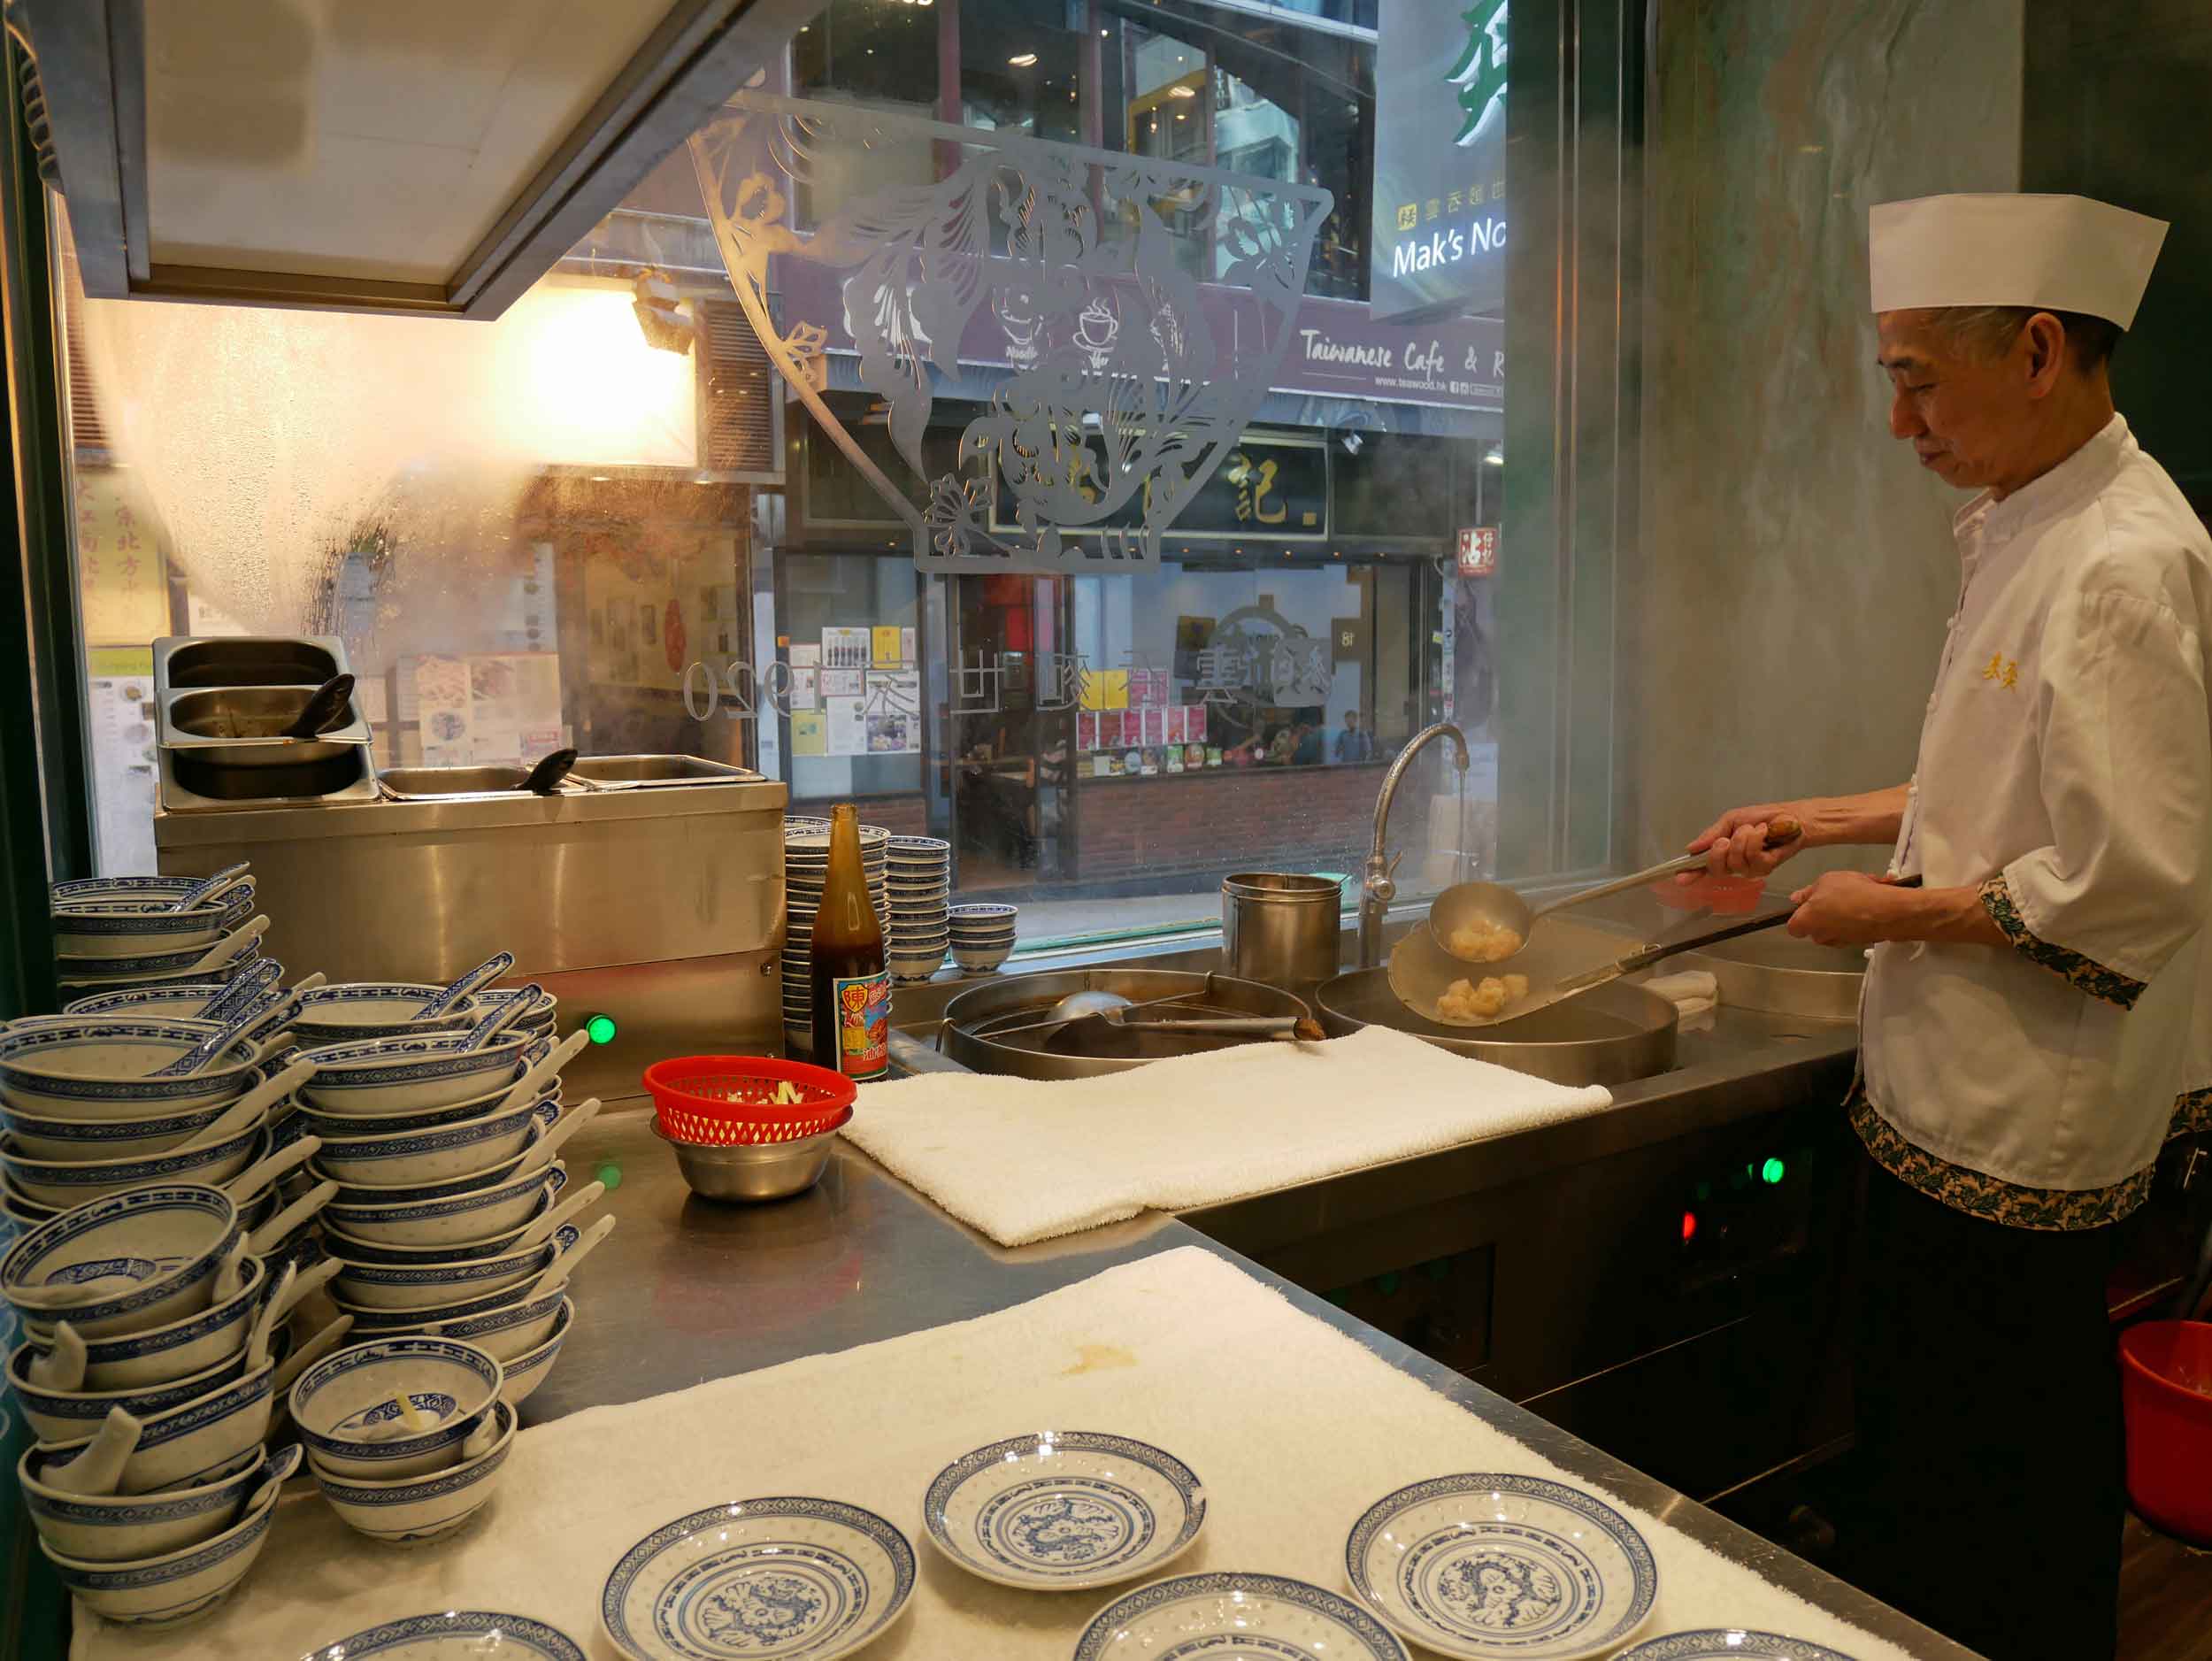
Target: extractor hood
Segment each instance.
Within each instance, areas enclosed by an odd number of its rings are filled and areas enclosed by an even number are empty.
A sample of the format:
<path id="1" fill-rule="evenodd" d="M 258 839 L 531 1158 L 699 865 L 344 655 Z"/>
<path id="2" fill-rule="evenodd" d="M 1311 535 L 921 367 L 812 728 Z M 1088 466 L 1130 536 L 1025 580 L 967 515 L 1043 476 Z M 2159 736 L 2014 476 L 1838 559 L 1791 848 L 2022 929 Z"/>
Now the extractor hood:
<path id="1" fill-rule="evenodd" d="M 786 42 L 823 0 L 17 0 L 41 76 L 86 294 L 488 318 L 496 317 L 756 73 L 780 62 Z"/>

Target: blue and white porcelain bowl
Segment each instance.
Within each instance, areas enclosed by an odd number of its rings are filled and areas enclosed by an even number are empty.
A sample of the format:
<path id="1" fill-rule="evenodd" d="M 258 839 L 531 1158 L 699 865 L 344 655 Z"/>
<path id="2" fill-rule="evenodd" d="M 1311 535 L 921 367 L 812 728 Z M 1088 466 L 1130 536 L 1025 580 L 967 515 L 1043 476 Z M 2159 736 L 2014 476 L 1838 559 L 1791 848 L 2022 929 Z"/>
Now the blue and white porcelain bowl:
<path id="1" fill-rule="evenodd" d="M 138 1444 L 127 1461 L 114 1492 L 133 1496 L 202 1482 L 266 1438 L 273 1408 L 275 1363 L 267 1362 L 217 1389 L 142 1420 Z M 45 1468 L 50 1473 L 72 1462 L 91 1446 L 90 1437 L 45 1448 L 52 1460 Z"/>
<path id="2" fill-rule="evenodd" d="M 166 947 L 157 944 L 144 950 L 94 955 L 56 953 L 57 973 L 62 980 L 99 984 L 133 982 L 145 978 L 198 973 L 206 958 L 216 952 L 240 931 L 234 927 L 224 930 L 212 940 L 188 947 Z M 257 949 L 258 941 L 251 941 L 242 950 L 241 957 Z"/>
<path id="3" fill-rule="evenodd" d="M 439 1108 L 403 1113 L 358 1114 L 300 1103 L 297 1108 L 303 1127 L 326 1139 L 345 1139 L 402 1134 L 444 1127 L 485 1117 L 499 1109 L 515 1082 L 509 1079 L 489 1091 Z M 558 1113 L 545 1114 L 548 1103 L 557 1105 L 561 1084 L 557 1075 L 547 1079 L 541 1086 L 535 1101 L 543 1117 L 557 1118 Z M 523 1057 L 526 1068 L 543 1058 L 542 1053 L 534 1049 Z"/>
<path id="4" fill-rule="evenodd" d="M 242 1042 L 230 1046 L 218 1064 L 191 1076 L 162 1078 L 150 1075 L 183 1057 L 208 1035 L 204 1024 L 94 1018 L 77 1022 L 52 1020 L 0 1032 L 0 1098 L 12 1108 L 51 1118 L 139 1118 L 221 1103 L 234 1099 L 257 1080 L 258 1047 Z"/>
<path id="5" fill-rule="evenodd" d="M 170 909 L 171 899 L 138 897 L 72 898 L 55 902 L 51 912 L 56 953 L 73 957 L 142 957 L 196 948 L 200 952 L 242 925 L 253 915 L 255 888 L 250 878 L 213 901 L 203 903 L 182 913 Z"/>
<path id="6" fill-rule="evenodd" d="M 1011 943 L 1002 947 L 979 948 L 963 944 L 956 941 L 952 949 L 954 959 L 960 968 L 967 973 L 979 974 L 995 972 L 1011 955 Z"/>
<path id="7" fill-rule="evenodd" d="M 207 1612 L 242 1580 L 257 1557 L 274 1517 L 280 1483 L 265 1480 L 261 1489 L 249 1501 L 244 1517 L 209 1540 L 152 1557 L 111 1563 L 92 1563 L 58 1553 L 42 1540 L 40 1547 L 64 1584 L 85 1607 L 110 1621 L 134 1626 L 174 1626 Z"/>
<path id="8" fill-rule="evenodd" d="M 1171 1454 L 1141 1441 L 1101 1432 L 1048 1431 L 999 1441 L 965 1454 L 938 1473 L 923 1496 L 923 1524 L 933 1543 L 956 1565 L 984 1579 L 1027 1589 L 1079 1589 L 1108 1586 L 1156 1572 L 1195 1542 L 1207 1518 L 1205 1492 L 1195 1473 Z"/>
<path id="9" fill-rule="evenodd" d="M 343 1257 L 335 1242 L 326 1241 L 326 1247 L 342 1265 L 330 1290 L 342 1312 L 424 1311 L 484 1298 L 515 1289 L 550 1268 L 580 1234 L 572 1225 L 564 1225 L 543 1244 L 488 1257 L 405 1265 L 360 1262 Z M 418 1324 L 428 1324 L 426 1313 Z"/>
<path id="10" fill-rule="evenodd" d="M 879 1637 L 908 1607 L 917 1575 L 913 1547 L 895 1527 L 870 1511 L 833 1500 L 795 1496 L 743 1500 L 703 1510 L 673 1520 L 639 1541 L 618 1562 L 602 1588 L 601 1619 L 618 1651 L 632 1661 L 722 1661 L 738 1654 L 762 1661 L 834 1661 Z"/>
<path id="11" fill-rule="evenodd" d="M 181 1183 L 143 1188 L 75 1208 L 22 1236 L 0 1258 L 0 1296 L 11 1299 L 34 1335 L 50 1336 L 53 1322 L 65 1317 L 88 1339 L 146 1329 L 208 1307 L 219 1265 L 240 1235 L 235 1203 L 218 1187 Z M 16 1293 L 60 1286 L 96 1288 L 94 1294 L 59 1311 L 35 1303 L 15 1303 Z"/>
<path id="12" fill-rule="evenodd" d="M 1346 1573 L 1356 1592 L 1399 1633 L 1439 1653 L 1469 1661 L 1563 1661 L 1613 1651 L 1627 1642 L 1650 1615 L 1659 1586 L 1655 1562 L 1646 1541 L 1624 1517 L 1586 1492 L 1547 1479 L 1505 1473 L 1464 1473 L 1414 1483 L 1379 1500 L 1355 1523 L 1345 1549 Z"/>
<path id="13" fill-rule="evenodd" d="M 311 1045 L 337 1044 L 366 1038 L 419 1036 L 468 1030 L 490 1009 L 473 996 L 466 996 L 444 1014 L 423 1019 L 416 1013 L 424 1004 L 442 993 L 444 988 L 426 983 L 390 982 L 326 984 L 308 992 L 294 1030 L 302 1043 Z"/>
<path id="14" fill-rule="evenodd" d="M 150 1185 L 183 1184 L 221 1185 L 242 1173 L 268 1151 L 268 1134 L 263 1123 L 257 1123 L 222 1140 L 187 1151 L 168 1151 L 120 1159 L 58 1160 L 31 1158 L 17 1147 L 12 1136 L 0 1136 L 0 1168 L 18 1190 L 36 1202 L 65 1210 Z"/>
<path id="15" fill-rule="evenodd" d="M 66 1391 L 46 1388 L 32 1381 L 32 1365 L 38 1353 L 27 1341 L 12 1350 L 5 1364 L 5 1380 L 23 1409 L 25 1419 L 42 1443 L 60 1444 L 86 1439 L 95 1435 L 112 1408 L 119 1408 L 142 1420 L 179 1405 L 199 1397 L 243 1375 L 245 1357 L 242 1351 L 177 1380 L 118 1389 L 83 1389 Z"/>
<path id="16" fill-rule="evenodd" d="M 1653 1638 L 1621 1653 L 1615 1661 L 1854 1661 L 1854 1657 L 1808 1641 L 1763 1631 L 1729 1628 L 1678 1632 Z"/>
<path id="17" fill-rule="evenodd" d="M 146 988 L 97 992 L 73 1000 L 64 1007 L 63 1014 L 88 1018 L 166 1020 L 197 1020 L 209 1003 L 229 988 L 227 981 L 209 980 Z M 273 989 L 264 996 L 271 1000 L 282 995 L 280 989 Z"/>
<path id="18" fill-rule="evenodd" d="M 540 1103 L 527 1102 L 449 1125 L 364 1135 L 334 1135 L 317 1131 L 323 1142 L 314 1159 L 320 1173 L 349 1188 L 411 1188 L 453 1182 L 470 1175 L 495 1171 L 517 1158 L 533 1138 Z M 319 1122 L 311 1115 L 308 1121 L 311 1128 Z"/>
<path id="19" fill-rule="evenodd" d="M 381 1656 L 391 1661 L 588 1661 L 584 1650 L 561 1631 L 532 1618 L 503 1612 L 448 1610 L 408 1617 L 355 1634 L 303 1657 L 302 1661 L 368 1661 Z"/>
<path id="20" fill-rule="evenodd" d="M 273 1456 L 257 1443 L 198 1482 L 139 1496 L 83 1496 L 49 1487 L 43 1476 L 54 1462 L 52 1450 L 36 1446 L 26 1450 L 17 1465 L 25 1503 L 42 1541 L 56 1552 L 86 1562 L 109 1564 L 155 1557 L 193 1545 L 222 1533 L 238 1520 L 246 1500 L 273 1476 L 280 1483 L 300 1465 L 303 1450 L 293 1442 Z"/>
<path id="21" fill-rule="evenodd" d="M 303 1057 L 316 1064 L 316 1073 L 301 1087 L 301 1097 L 311 1106 L 356 1113 L 423 1111 L 489 1092 L 501 1080 L 519 1078 L 523 1054 L 541 1040 L 541 1034 L 507 1031 L 477 1050 L 466 1049 L 466 1033 L 359 1040 L 308 1049 Z"/>
<path id="22" fill-rule="evenodd" d="M 357 1338 L 418 1334 L 452 1337 L 475 1345 L 503 1362 L 533 1348 L 549 1334 L 566 1286 L 565 1280 L 543 1294 L 534 1294 L 527 1281 L 437 1304 L 403 1308 L 373 1307 L 349 1301 L 340 1289 L 334 1288 L 333 1300 L 341 1311 L 353 1317 Z M 581 1235 L 572 1225 L 556 1231 L 554 1258 L 565 1254 Z"/>
<path id="23" fill-rule="evenodd" d="M 485 1259 L 513 1251 L 521 1234 L 557 1203 L 557 1195 L 565 1185 L 565 1166 L 557 1160 L 543 1169 L 549 1174 L 558 1170 L 558 1179 L 524 1219 L 513 1227 L 486 1236 L 416 1246 L 392 1245 L 349 1234 L 326 1218 L 324 1224 L 333 1255 L 353 1263 L 404 1267 Z M 432 1189 L 426 1198 L 447 1197 Z M 341 1190 L 341 1199 L 348 1192 L 358 1194 L 362 1190 Z"/>
<path id="24" fill-rule="evenodd" d="M 468 1171 L 447 1180 L 426 1183 L 342 1183 L 334 1199 L 338 1204 L 352 1207 L 373 1207 L 454 1196 L 518 1176 L 525 1166 L 547 1163 L 533 1154 L 561 1115 L 557 1097 L 541 1098 L 534 1123 L 527 1130 L 520 1153 L 481 1170 Z"/>
<path id="25" fill-rule="evenodd" d="M 557 1026 L 558 999 L 551 994 L 541 992 L 537 1007 L 517 1022 L 517 1029 L 542 1036 L 552 1033 Z M 488 988 L 472 995 L 479 1017 L 488 1014 L 503 1002 L 519 995 L 525 988 Z"/>
<path id="26" fill-rule="evenodd" d="M 411 1477 L 449 1467 L 460 1460 L 462 1444 L 494 1407 L 504 1375 L 500 1363 L 475 1347 L 441 1337 L 389 1337 L 352 1345 L 307 1368 L 292 1385 L 288 1401 L 293 1420 L 318 1474 L 380 1480 Z M 415 1412 L 404 1415 L 398 1398 L 403 1390 Z"/>
<path id="27" fill-rule="evenodd" d="M 218 966 L 204 969 L 195 965 L 165 973 L 133 973 L 100 974 L 69 966 L 100 961 L 73 957 L 59 966 L 59 982 L 65 1004 L 99 993 L 125 990 L 173 990 L 181 986 L 211 983 L 227 984 L 264 960 L 258 939 Z"/>
<path id="28" fill-rule="evenodd" d="M 1082 1634 L 1073 1651 L 1074 1661 L 1102 1661 L 1107 1656 L 1265 1657 L 1270 1661 L 1408 1661 L 1407 1651 L 1398 1638 L 1363 1608 L 1338 1594 L 1293 1578 L 1258 1573 L 1221 1572 L 1180 1575 L 1156 1581 L 1123 1596 L 1097 1614 Z"/>
<path id="29" fill-rule="evenodd" d="M 326 1228 L 374 1245 L 414 1248 L 453 1245 L 489 1239 L 525 1225 L 559 1185 L 550 1178 L 562 1163 L 556 1160 L 547 1166 L 527 1169 L 482 1187 L 437 1198 L 367 1206 L 327 1205 L 322 1218 Z"/>
<path id="30" fill-rule="evenodd" d="M 196 1374 L 243 1352 L 251 1324 L 275 1273 L 262 1257 L 247 1256 L 240 1285 L 233 1296 L 161 1324 L 86 1341 L 86 1371 L 81 1388 L 92 1390 L 144 1388 Z M 50 1334 L 31 1339 L 42 1350 L 51 1345 Z"/>
<path id="31" fill-rule="evenodd" d="M 169 1151 L 229 1111 L 230 1100 L 209 1105 L 139 1118 L 53 1118 L 12 1107 L 0 1107 L 0 1119 L 11 1134 L 12 1144 L 29 1158 L 65 1161 L 133 1158 Z"/>
<path id="32" fill-rule="evenodd" d="M 500 1398 L 510 1406 L 518 1409 L 549 1377 L 574 1319 L 573 1302 L 564 1298 L 552 1331 L 546 1338 L 511 1361 L 503 1363 L 505 1372 Z"/>
<path id="33" fill-rule="evenodd" d="M 492 1497 L 499 1474 L 510 1455 L 519 1420 L 513 1406 L 502 1400 L 492 1405 L 489 1447 L 446 1468 L 422 1474 L 380 1480 L 339 1475 L 317 1460 L 311 1467 L 319 1489 L 347 1525 L 363 1534 L 390 1544 L 412 1545 L 442 1537 L 461 1527 Z"/>

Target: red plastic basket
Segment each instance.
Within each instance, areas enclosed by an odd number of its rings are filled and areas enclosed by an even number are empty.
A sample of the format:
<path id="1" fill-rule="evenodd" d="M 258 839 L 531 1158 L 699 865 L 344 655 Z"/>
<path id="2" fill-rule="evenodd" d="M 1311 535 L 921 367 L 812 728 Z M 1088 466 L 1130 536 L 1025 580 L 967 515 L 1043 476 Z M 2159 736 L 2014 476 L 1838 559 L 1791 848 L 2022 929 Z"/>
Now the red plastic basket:
<path id="1" fill-rule="evenodd" d="M 849 1118 L 856 1094 L 856 1082 L 838 1073 L 808 1064 L 754 1056 L 710 1056 L 666 1058 L 645 1069 L 642 1080 L 654 1099 L 657 1123 L 663 1134 L 676 1141 L 708 1145 L 750 1144 L 798 1140 L 837 1128 Z M 800 1100 L 777 1102 L 780 1087 L 787 1086 Z"/>

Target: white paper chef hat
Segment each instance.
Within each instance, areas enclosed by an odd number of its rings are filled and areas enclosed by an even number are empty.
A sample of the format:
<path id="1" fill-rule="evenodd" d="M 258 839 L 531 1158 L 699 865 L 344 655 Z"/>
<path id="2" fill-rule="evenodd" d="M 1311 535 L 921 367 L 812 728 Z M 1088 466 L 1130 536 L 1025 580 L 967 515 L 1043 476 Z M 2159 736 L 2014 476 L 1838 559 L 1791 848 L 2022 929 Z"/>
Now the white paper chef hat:
<path id="1" fill-rule="evenodd" d="M 1961 306 L 2022 306 L 2091 315 L 2131 327 L 2168 227 L 2168 223 L 2092 199 L 2072 195 L 1954 194 L 1876 204 L 1870 211 L 1870 258 L 1873 311 Z"/>

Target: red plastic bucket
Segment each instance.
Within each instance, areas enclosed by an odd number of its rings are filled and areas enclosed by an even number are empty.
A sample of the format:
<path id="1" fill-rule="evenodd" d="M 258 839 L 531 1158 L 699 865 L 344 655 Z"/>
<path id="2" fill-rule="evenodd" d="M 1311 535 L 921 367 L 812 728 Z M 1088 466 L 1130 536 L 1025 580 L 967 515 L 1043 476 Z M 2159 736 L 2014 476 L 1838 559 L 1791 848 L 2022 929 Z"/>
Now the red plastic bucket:
<path id="1" fill-rule="evenodd" d="M 2162 1529 L 2199 1544 L 2212 1544 L 2212 1323 L 2168 1320 L 2142 1323 L 2124 1331 L 2119 1339 L 2127 1442 L 2127 1484 L 2133 1506 L 2144 1519 Z"/>

